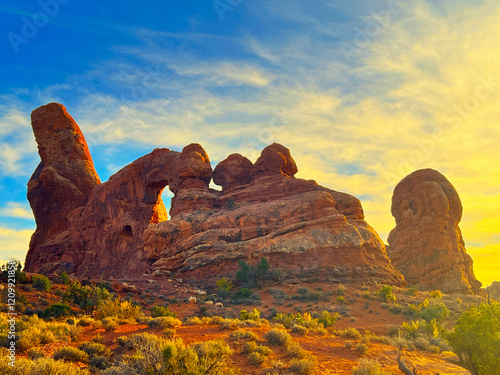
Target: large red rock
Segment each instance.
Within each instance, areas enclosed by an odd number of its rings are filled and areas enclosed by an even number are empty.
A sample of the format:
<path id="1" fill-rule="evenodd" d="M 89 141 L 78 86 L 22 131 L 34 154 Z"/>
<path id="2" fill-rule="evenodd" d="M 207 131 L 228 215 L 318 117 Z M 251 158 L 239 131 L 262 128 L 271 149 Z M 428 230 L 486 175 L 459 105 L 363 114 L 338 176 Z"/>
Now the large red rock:
<path id="1" fill-rule="evenodd" d="M 55 181 L 40 193 L 39 199 L 58 197 L 73 184 L 83 197 L 66 206 L 64 211 L 39 210 L 33 205 L 38 224 L 42 218 L 51 224 L 43 228 L 44 237 L 34 237 L 25 267 L 31 271 L 48 273 L 62 268 L 77 276 L 91 279 L 117 277 L 134 278 L 152 275 L 160 283 L 158 275 L 170 275 L 205 282 L 224 276 L 235 277 L 239 258 L 255 264 L 263 257 L 268 257 L 272 267 L 284 270 L 290 277 L 335 282 L 367 281 L 372 280 L 399 285 L 405 284 L 403 277 L 391 264 L 384 245 L 375 231 L 366 223 L 361 205 L 357 198 L 318 185 L 313 181 L 294 178 L 298 168 L 288 149 L 276 143 L 265 148 L 255 165 L 241 155 L 231 155 L 217 166 L 213 174 L 208 155 L 199 144 L 190 144 L 181 153 L 164 149 L 157 149 L 120 170 L 106 182 L 98 185 L 98 180 L 86 189 L 55 176 L 51 181 Z M 80 155 L 80 144 L 84 144 L 83 135 L 78 132 L 80 142 L 70 144 L 52 143 L 53 161 L 51 165 L 66 164 L 65 154 Z M 70 163 L 66 168 L 64 178 L 69 179 L 87 173 L 91 164 L 89 155 L 86 164 Z M 161 199 L 161 193 L 167 185 L 174 194 L 168 219 Z M 223 187 L 222 191 L 208 188 L 213 175 L 215 182 Z M 42 129 L 49 126 L 51 115 L 40 118 Z M 54 105 L 52 111 L 59 111 L 62 106 Z M 57 227 L 59 220 L 66 224 Z"/>
<path id="2" fill-rule="evenodd" d="M 466 252 L 464 241 L 459 226 L 462 215 L 462 206 L 458 193 L 450 182 L 440 172 L 430 169 L 425 169 L 414 172 L 403 179 L 396 187 L 393 194 L 391 211 L 396 221 L 396 226 L 391 232 L 388 239 L 389 245 L 389 255 L 395 267 L 402 273 L 409 284 L 413 284 L 426 289 L 439 289 L 448 293 L 461 293 L 478 294 L 481 284 L 474 276 L 472 259 Z"/>
<path id="3" fill-rule="evenodd" d="M 41 161 L 28 183 L 28 191 L 27 196 L 35 217 L 37 228 L 32 237 L 26 263 L 26 269 L 30 272 L 34 271 L 34 265 L 46 262 L 52 258 L 59 259 L 61 255 L 59 246 L 41 248 L 40 244 L 52 244 L 53 240 L 66 231 L 69 225 L 67 218 L 68 214 L 76 208 L 85 205 L 91 192 L 100 182 L 99 178 L 94 168 L 93 162 L 85 139 L 79 127 L 61 104 L 51 103 L 32 111 L 32 125 Z"/>

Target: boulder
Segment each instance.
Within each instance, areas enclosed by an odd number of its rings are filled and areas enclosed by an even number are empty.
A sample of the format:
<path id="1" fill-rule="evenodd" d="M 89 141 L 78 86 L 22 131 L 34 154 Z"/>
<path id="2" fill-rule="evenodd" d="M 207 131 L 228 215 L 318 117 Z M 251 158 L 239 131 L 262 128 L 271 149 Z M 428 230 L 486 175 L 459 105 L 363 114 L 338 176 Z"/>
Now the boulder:
<path id="1" fill-rule="evenodd" d="M 439 289 L 447 293 L 461 293 L 478 294 L 481 284 L 474 276 L 472 258 L 467 254 L 459 225 L 462 215 L 462 206 L 458 193 L 450 182 L 438 171 L 430 169 L 423 169 L 412 173 L 403 179 L 396 187 L 393 194 L 391 211 L 396 221 L 396 226 L 391 232 L 388 238 L 389 246 L 389 255 L 393 264 L 404 276 L 407 282 L 423 289 Z"/>

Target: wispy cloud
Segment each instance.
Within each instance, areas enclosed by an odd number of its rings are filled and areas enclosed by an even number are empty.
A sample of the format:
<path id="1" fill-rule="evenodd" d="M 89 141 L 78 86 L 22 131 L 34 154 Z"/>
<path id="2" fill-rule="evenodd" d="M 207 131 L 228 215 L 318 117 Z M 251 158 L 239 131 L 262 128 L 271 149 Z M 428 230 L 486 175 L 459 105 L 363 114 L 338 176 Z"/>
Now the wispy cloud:
<path id="1" fill-rule="evenodd" d="M 12 202 L 8 202 L 2 207 L 0 207 L 0 216 L 32 220 L 34 219 L 32 212 L 27 203 Z"/>

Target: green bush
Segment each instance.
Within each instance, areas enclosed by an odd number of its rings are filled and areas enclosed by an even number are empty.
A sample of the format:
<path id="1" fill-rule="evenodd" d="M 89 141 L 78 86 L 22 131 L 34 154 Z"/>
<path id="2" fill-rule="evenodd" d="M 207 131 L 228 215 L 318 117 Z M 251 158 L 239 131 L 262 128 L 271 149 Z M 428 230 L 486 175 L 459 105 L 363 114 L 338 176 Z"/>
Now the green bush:
<path id="1" fill-rule="evenodd" d="M 327 328 L 334 325 L 336 321 L 340 318 L 340 315 L 337 313 L 330 314 L 329 312 L 325 310 L 318 319 L 318 323 L 322 324 L 325 328 Z"/>
<path id="2" fill-rule="evenodd" d="M 396 296 L 393 292 L 393 287 L 388 285 L 383 285 L 376 294 L 378 296 L 380 300 L 386 302 L 390 301 L 394 301 L 396 300 Z"/>
<path id="3" fill-rule="evenodd" d="M 51 286 L 50 280 L 49 280 L 47 276 L 43 275 L 34 275 L 32 279 L 32 284 L 33 288 L 40 292 L 46 292 L 50 290 Z"/>
<path id="4" fill-rule="evenodd" d="M 59 276 L 59 280 L 61 284 L 65 285 L 69 285 L 70 281 L 69 275 L 64 271 Z"/>
<path id="5" fill-rule="evenodd" d="M 342 296 L 338 296 L 336 299 L 338 303 L 343 304 L 345 303 L 345 298 Z"/>
<path id="6" fill-rule="evenodd" d="M 246 288 L 242 288 L 231 297 L 231 300 L 241 299 L 245 299 L 249 297 L 254 294 L 250 289 Z"/>
<path id="7" fill-rule="evenodd" d="M 95 309 L 111 299 L 111 295 L 108 290 L 92 285 L 83 286 L 77 281 L 75 281 L 70 283 L 66 292 L 63 297 L 64 300 L 72 303 L 77 305 L 90 315 Z"/>
<path id="8" fill-rule="evenodd" d="M 157 305 L 152 308 L 151 309 L 151 315 L 153 318 L 158 317 L 169 316 L 175 318 L 177 317 L 177 314 L 175 312 L 169 311 L 171 310 L 167 307 L 161 306 L 162 305 Z"/>
<path id="9" fill-rule="evenodd" d="M 270 330 L 264 334 L 264 338 L 272 345 L 283 346 L 287 342 L 292 340 L 291 336 L 285 331 L 280 329 L 272 329 Z"/>
<path id="10" fill-rule="evenodd" d="M 500 357 L 498 353 L 500 346 L 500 303 L 493 303 L 490 305 L 482 303 L 478 306 L 473 306 L 458 318 L 452 332 L 448 335 L 448 339 L 454 351 L 458 356 L 461 364 L 469 370 L 474 375 L 495 375 L 499 374 L 500 364 Z"/>
<path id="11" fill-rule="evenodd" d="M 88 354 L 81 350 L 76 348 L 67 346 L 68 347 L 63 347 L 58 349 L 54 351 L 53 358 L 56 360 L 62 360 L 74 362 L 80 362 L 87 363 L 89 358 Z"/>
<path id="12" fill-rule="evenodd" d="M 68 305 L 60 303 L 57 303 L 52 305 L 45 309 L 41 316 L 45 319 L 50 317 L 59 318 L 71 315 L 71 309 Z"/>

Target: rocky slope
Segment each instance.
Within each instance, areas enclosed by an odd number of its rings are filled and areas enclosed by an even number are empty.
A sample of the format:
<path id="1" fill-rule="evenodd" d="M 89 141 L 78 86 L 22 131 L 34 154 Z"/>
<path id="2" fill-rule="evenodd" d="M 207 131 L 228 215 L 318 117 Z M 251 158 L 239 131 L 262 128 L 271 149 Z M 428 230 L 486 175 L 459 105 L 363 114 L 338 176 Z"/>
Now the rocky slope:
<path id="1" fill-rule="evenodd" d="M 389 244 L 388 253 L 394 265 L 404 276 L 408 283 L 427 289 L 440 289 L 448 293 L 479 293 L 481 283 L 475 279 L 472 264 L 472 259 L 466 252 L 464 241 L 459 226 L 462 215 L 462 206 L 458 193 L 450 182 L 440 172 L 430 169 L 425 169 L 414 172 L 406 177 L 396 186 L 392 199 L 392 213 L 396 220 L 396 226 L 391 232 L 388 239 Z"/>
<path id="2" fill-rule="evenodd" d="M 32 239 L 26 261 L 27 271 L 48 273 L 63 269 L 80 277 L 125 277 L 174 275 L 206 282 L 227 275 L 234 276 L 239 258 L 254 264 L 265 255 L 273 266 L 283 268 L 291 277 L 342 282 L 375 280 L 400 285 L 404 284 L 404 278 L 392 266 L 382 242 L 376 233 L 365 221 L 361 205 L 358 198 L 317 185 L 314 181 L 294 178 L 297 167 L 288 149 L 278 143 L 266 147 L 255 164 L 239 154 L 232 154 L 212 171 L 208 155 L 199 144 L 188 145 L 180 152 L 163 149 L 157 149 L 120 170 L 106 182 L 100 184 L 82 134 L 77 125 L 61 105 L 53 103 L 33 111 L 32 122 L 42 161 L 28 184 L 28 196 L 37 221 L 37 229 Z M 174 194 L 168 220 L 160 194 L 167 185 Z M 208 188 L 212 177 L 223 191 Z"/>

